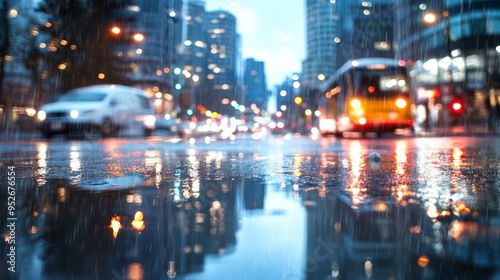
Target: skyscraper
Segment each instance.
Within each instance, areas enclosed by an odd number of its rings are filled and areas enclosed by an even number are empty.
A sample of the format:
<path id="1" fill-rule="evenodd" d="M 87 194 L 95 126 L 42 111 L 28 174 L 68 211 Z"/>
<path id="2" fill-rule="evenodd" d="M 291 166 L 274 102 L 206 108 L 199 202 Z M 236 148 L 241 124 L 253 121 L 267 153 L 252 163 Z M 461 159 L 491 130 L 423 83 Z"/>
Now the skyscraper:
<path id="1" fill-rule="evenodd" d="M 189 0 L 187 6 L 187 12 L 185 17 L 187 30 L 186 31 L 186 39 L 184 42 L 184 68 L 183 70 L 185 78 L 183 93 L 183 100 L 182 104 L 185 110 L 193 105 L 200 104 L 204 97 L 205 93 L 206 62 L 207 56 L 207 47 L 206 18 L 205 2 L 198 0 Z"/>
<path id="2" fill-rule="evenodd" d="M 127 45 L 120 55 L 123 55 L 131 70 L 130 78 L 135 82 L 135 85 L 144 88 L 154 94 L 160 102 L 156 103 L 160 112 L 171 112 L 174 108 L 172 101 L 179 103 L 179 94 L 176 93 L 173 84 L 173 69 L 182 66 L 182 38 L 183 22 L 182 13 L 183 5 L 182 1 L 166 0 L 168 1 L 150 0 L 134 0 L 134 4 L 125 7 L 123 12 L 134 19 L 123 27 L 126 36 L 132 36 L 135 42 L 131 45 Z M 136 34 L 142 36 L 135 39 Z"/>
<path id="3" fill-rule="evenodd" d="M 264 69 L 264 61 L 257 61 L 253 58 L 248 58 L 245 60 L 244 81 L 244 105 L 248 107 L 254 104 L 261 109 L 265 109 L 267 102 L 267 86 L 266 77 Z"/>
<path id="4" fill-rule="evenodd" d="M 207 41 L 208 50 L 207 59 L 207 80 L 205 104 L 201 104 L 210 110 L 225 114 L 235 115 L 234 108 L 230 106 L 230 102 L 238 98 L 237 69 L 238 39 L 236 31 L 236 17 L 227 11 L 218 10 L 207 12 L 207 27 L 206 31 L 208 36 Z"/>
<path id="5" fill-rule="evenodd" d="M 133 15 L 134 20 L 124 27 L 127 36 L 131 36 L 135 39 L 133 44 L 130 49 L 126 50 L 123 54 L 130 63 L 132 69 L 132 73 L 131 77 L 136 83 L 146 87 L 151 87 L 155 86 L 165 88 L 167 86 L 161 83 L 165 80 L 161 77 L 163 73 L 163 69 L 166 65 L 166 47 L 164 43 L 166 40 L 166 17 L 164 15 L 167 9 L 165 1 L 154 1 L 136 0 L 133 6 L 126 7 L 126 12 Z M 134 37 L 136 34 L 143 37 Z"/>
<path id="6" fill-rule="evenodd" d="M 338 14 L 341 15 L 340 20 L 340 24 L 339 37 L 334 39 L 338 43 L 337 62 L 339 67 L 349 60 L 358 58 L 371 57 L 379 57 L 394 58 L 394 42 L 393 38 L 394 28 L 394 4 L 393 0 L 372 0 L 363 2 L 347 1 L 340 1 L 335 5 L 338 5 Z"/>
<path id="7" fill-rule="evenodd" d="M 339 35 L 339 30 L 340 18 L 336 11 L 337 11 L 335 0 L 328 1 L 306 0 L 306 57 L 302 64 L 303 86 L 310 88 L 317 88 L 321 80 L 331 75 L 338 68 L 337 57 L 337 43 L 336 39 Z"/>

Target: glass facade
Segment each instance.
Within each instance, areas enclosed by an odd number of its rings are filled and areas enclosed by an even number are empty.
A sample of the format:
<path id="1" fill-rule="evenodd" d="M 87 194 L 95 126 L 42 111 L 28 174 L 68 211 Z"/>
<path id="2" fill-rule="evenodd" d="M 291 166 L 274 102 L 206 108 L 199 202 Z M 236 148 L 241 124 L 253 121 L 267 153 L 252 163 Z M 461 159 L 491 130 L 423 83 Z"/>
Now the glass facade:
<path id="1" fill-rule="evenodd" d="M 483 0 L 452 0 L 442 1 L 430 0 L 426 1 L 406 0 L 398 0 L 396 8 L 396 21 L 395 36 L 398 43 L 396 57 L 408 62 L 414 81 L 417 102 L 426 102 L 430 98 L 432 102 L 446 110 L 447 102 L 457 96 L 464 98 L 466 105 L 466 116 L 473 121 L 485 118 L 488 113 L 487 109 L 491 105 L 495 105 L 499 102 L 500 74 L 499 60 L 500 52 L 500 2 Z M 437 93 L 429 95 L 423 93 L 432 88 L 438 88 Z"/>
<path id="2" fill-rule="evenodd" d="M 238 90 L 237 79 L 237 65 L 238 43 L 238 38 L 236 30 L 236 20 L 235 16 L 226 11 L 219 10 L 207 12 L 207 27 L 206 31 L 208 36 L 207 41 L 207 81 L 206 94 L 211 95 L 204 98 L 206 104 L 201 104 L 210 110 L 225 114 L 235 114 L 234 108 L 228 104 L 237 97 Z"/>
<path id="3" fill-rule="evenodd" d="M 337 3 L 338 7 L 338 13 L 340 16 L 340 34 L 338 47 L 337 62 L 339 67 L 349 60 L 358 58 L 371 57 L 381 57 L 394 58 L 394 42 L 393 38 L 394 24 L 394 5 L 393 1 L 383 0 L 372 0 L 370 1 L 361 1 L 357 2 L 351 1 L 340 1 Z"/>
<path id="4" fill-rule="evenodd" d="M 176 94 L 173 85 L 172 69 L 183 64 L 181 53 L 182 52 L 183 20 L 182 15 L 184 7 L 182 1 L 169 0 L 165 1 L 134 0 L 131 4 L 123 8 L 122 13 L 133 19 L 124 26 L 124 33 L 134 39 L 133 44 L 127 44 L 117 50 L 117 55 L 123 58 L 131 72 L 129 78 L 133 81 L 134 85 L 145 89 L 157 98 L 155 105 L 158 113 L 171 113 L 175 108 L 174 102 L 179 104 L 179 94 Z M 138 40 L 133 36 L 137 34 L 143 35 L 142 39 Z"/>
<path id="5" fill-rule="evenodd" d="M 184 98 L 182 104 L 185 110 L 190 108 L 194 110 L 195 104 L 199 104 L 204 98 L 204 78 L 206 75 L 207 41 L 207 33 L 205 32 L 206 18 L 205 1 L 192 0 L 188 2 L 187 14 L 186 16 L 187 34 L 186 39 L 184 42 L 184 57 L 185 57 L 183 73 L 185 77 L 185 81 L 183 93 Z"/>
<path id="6" fill-rule="evenodd" d="M 267 88 L 264 61 L 257 61 L 252 58 L 248 58 L 245 60 L 244 81 L 244 105 L 250 108 L 252 104 L 255 104 L 258 108 L 265 109 L 267 102 Z"/>
<path id="7" fill-rule="evenodd" d="M 133 71 L 132 78 L 139 83 L 145 88 L 152 88 L 156 87 L 163 91 L 169 91 L 166 76 L 168 70 L 174 63 L 173 58 L 177 56 L 179 46 L 182 32 L 182 18 L 178 16 L 182 13 L 182 6 L 174 1 L 148 1 L 136 0 L 133 4 L 125 8 L 135 19 L 126 26 L 127 32 L 132 36 L 135 34 L 142 34 L 145 39 L 136 41 L 132 48 L 125 50 L 122 55 L 130 62 L 129 66 Z"/>
<path id="8" fill-rule="evenodd" d="M 336 1 L 328 1 L 306 0 L 306 58 L 302 63 L 303 81 L 303 85 L 313 88 L 317 87 L 319 82 L 318 76 L 323 75 L 327 77 L 332 74 L 339 67 L 336 61 L 337 45 L 335 40 L 339 35 L 339 15 L 337 14 Z"/>

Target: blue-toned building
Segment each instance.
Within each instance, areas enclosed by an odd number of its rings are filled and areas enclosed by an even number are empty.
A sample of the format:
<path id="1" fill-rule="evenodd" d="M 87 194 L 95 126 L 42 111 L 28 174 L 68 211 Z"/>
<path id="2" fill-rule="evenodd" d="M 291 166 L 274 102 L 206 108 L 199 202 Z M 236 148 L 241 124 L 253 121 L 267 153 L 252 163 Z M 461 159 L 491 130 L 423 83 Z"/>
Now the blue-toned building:
<path id="1" fill-rule="evenodd" d="M 236 17 L 227 11 L 217 10 L 207 12 L 207 23 L 206 28 L 207 36 L 207 54 L 206 85 L 203 99 L 204 103 L 203 106 L 208 109 L 219 113 L 232 115 L 236 114 L 235 109 L 229 104 L 233 101 L 238 101 L 239 97 L 239 88 L 237 76 L 238 68 L 237 70 L 239 47 L 238 45 L 239 39 L 236 29 Z"/>
<path id="2" fill-rule="evenodd" d="M 208 35 L 206 31 L 207 19 L 205 5 L 205 1 L 195 0 L 189 0 L 187 3 L 187 11 L 185 16 L 186 26 L 186 37 L 184 41 L 184 64 L 183 68 L 184 82 L 184 86 L 182 92 L 181 110 L 191 109 L 193 113 L 196 109 L 196 105 L 201 104 L 204 97 L 205 91 L 206 64 L 208 47 L 207 40 Z"/>
<path id="3" fill-rule="evenodd" d="M 328 77 L 335 72 L 339 65 L 337 61 L 337 48 L 340 29 L 340 17 L 336 1 L 328 1 L 306 0 L 306 54 L 305 60 L 302 63 L 303 87 L 316 88 L 320 82 L 324 77 Z"/>
<path id="4" fill-rule="evenodd" d="M 303 86 L 310 88 L 316 88 L 321 82 L 330 76 L 347 61 L 351 59 L 366 57 L 394 57 L 394 42 L 393 38 L 394 22 L 394 1 L 390 0 L 352 1 L 323 0 L 306 0 L 306 58 L 303 62 L 302 68 L 303 76 Z"/>
<path id="5" fill-rule="evenodd" d="M 134 19 L 124 26 L 124 36 L 133 36 L 140 33 L 144 36 L 142 40 L 127 44 L 123 50 L 117 52 L 119 56 L 123 56 L 131 71 L 130 78 L 136 85 L 150 91 L 157 99 L 156 103 L 159 112 L 173 112 L 179 105 L 179 95 L 174 86 L 174 69 L 184 64 L 182 53 L 183 30 L 184 20 L 182 16 L 184 7 L 183 1 L 171 0 L 164 1 L 154 0 L 134 0 L 133 4 L 125 7 L 122 13 Z"/>
<path id="6" fill-rule="evenodd" d="M 249 107 L 254 104 L 261 109 L 266 109 L 267 103 L 267 85 L 266 78 L 263 61 L 257 61 L 253 58 L 248 58 L 245 60 L 244 81 L 244 106 Z"/>
<path id="7" fill-rule="evenodd" d="M 338 42 L 337 63 L 337 69 L 347 61 L 352 59 L 370 57 L 381 57 L 394 58 L 394 9 L 395 5 L 393 0 L 372 0 L 368 1 L 337 1 L 337 6 L 339 18 L 339 35 L 336 41 Z"/>
<path id="8" fill-rule="evenodd" d="M 470 120 L 479 120 L 487 117 L 490 106 L 500 108 L 500 2 L 495 0 L 418 0 L 397 0 L 395 34 L 397 43 L 396 57 L 408 62 L 417 89 L 416 96 L 417 101 L 422 102 L 429 99 L 442 111 L 447 109 L 446 103 L 455 96 L 459 96 L 465 100 L 466 112 L 466 118 Z M 439 89 L 429 91 L 433 88 Z"/>

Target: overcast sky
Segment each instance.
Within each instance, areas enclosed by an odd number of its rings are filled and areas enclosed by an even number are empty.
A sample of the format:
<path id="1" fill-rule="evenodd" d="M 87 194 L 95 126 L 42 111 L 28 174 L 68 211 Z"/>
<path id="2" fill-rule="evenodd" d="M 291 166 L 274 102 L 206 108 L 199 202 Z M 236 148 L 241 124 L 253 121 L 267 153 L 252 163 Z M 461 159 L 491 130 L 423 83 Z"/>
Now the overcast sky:
<path id="1" fill-rule="evenodd" d="M 237 17 L 237 30 L 242 38 L 242 44 L 243 58 L 253 58 L 265 62 L 268 88 L 272 88 L 277 84 L 281 84 L 286 77 L 301 70 L 301 63 L 305 56 L 305 41 L 304 0 L 206 0 L 206 7 L 207 11 L 212 11 L 218 9 L 225 10 L 230 12 Z"/>

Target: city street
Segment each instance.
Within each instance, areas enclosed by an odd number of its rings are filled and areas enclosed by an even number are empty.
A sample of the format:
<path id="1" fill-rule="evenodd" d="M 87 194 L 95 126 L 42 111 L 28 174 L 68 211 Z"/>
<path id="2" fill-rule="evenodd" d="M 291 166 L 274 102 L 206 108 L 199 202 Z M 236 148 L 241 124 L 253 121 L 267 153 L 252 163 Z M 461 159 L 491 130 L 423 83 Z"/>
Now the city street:
<path id="1" fill-rule="evenodd" d="M 500 280 L 500 1 L 468 0 L 285 1 L 199 0 L 100 0 L 62 1 L 1 0 L 0 11 L 0 280 L 349 280 L 353 279 L 414 280 Z"/>
<path id="2" fill-rule="evenodd" d="M 225 140 L 215 137 L 185 138 L 157 135 L 147 138 L 118 138 L 83 140 L 28 138 L 15 141 L 7 139 L 0 140 L 0 165 L 2 185 L 1 229 L 6 230 L 1 247 L 4 261 L 0 264 L 0 279 L 351 279 L 500 279 L 500 144 L 498 137 L 485 135 L 405 136 L 385 135 L 381 138 L 360 138 L 355 135 L 345 138 L 316 138 L 294 135 L 267 135 L 259 139 L 249 134 L 238 134 L 234 140 Z"/>

